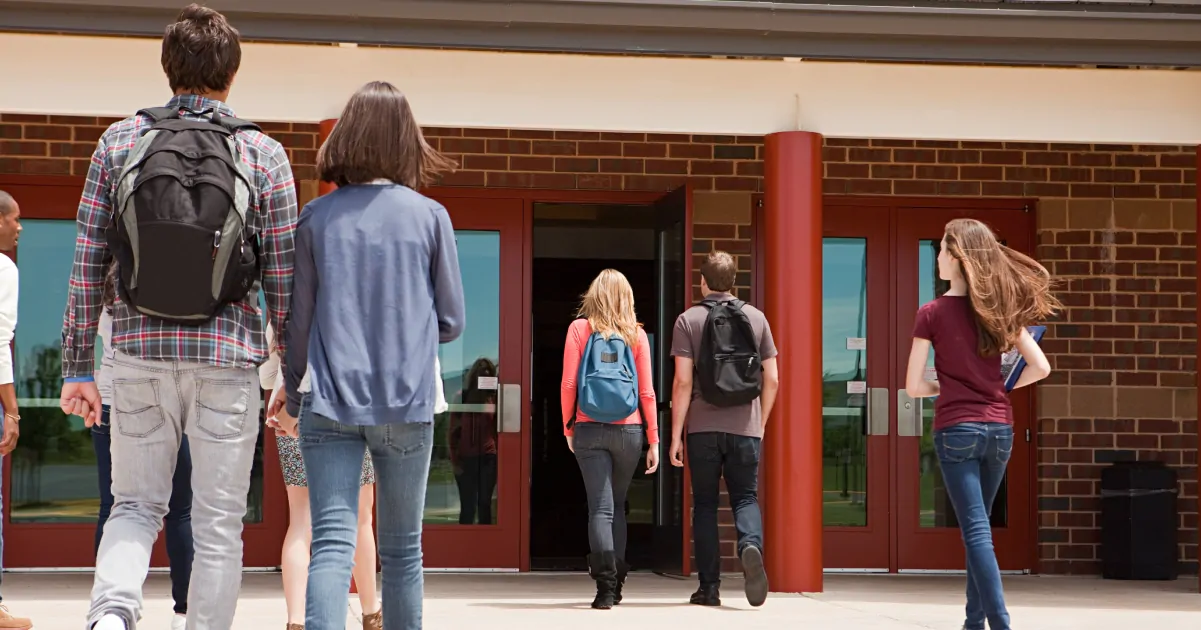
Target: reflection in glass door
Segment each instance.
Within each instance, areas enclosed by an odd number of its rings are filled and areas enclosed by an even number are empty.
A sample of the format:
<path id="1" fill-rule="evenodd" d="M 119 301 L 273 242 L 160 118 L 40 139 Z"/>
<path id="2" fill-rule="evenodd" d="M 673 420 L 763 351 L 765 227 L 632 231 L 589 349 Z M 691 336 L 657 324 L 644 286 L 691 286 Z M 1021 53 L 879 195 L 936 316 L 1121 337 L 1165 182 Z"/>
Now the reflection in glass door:
<path id="1" fill-rule="evenodd" d="M 460 267 L 463 279 L 468 325 L 460 339 L 439 347 L 439 360 L 449 410 L 435 418 L 435 446 L 429 476 L 424 521 L 428 524 L 492 525 L 495 521 L 498 462 L 497 442 L 500 332 L 499 327 L 500 287 L 499 276 L 500 232 L 458 230 L 456 234 Z"/>
<path id="2" fill-rule="evenodd" d="M 423 545 L 426 568 L 519 568 L 529 554 L 523 552 L 521 513 L 525 494 L 522 483 L 521 438 L 527 428 L 528 402 L 523 394 L 529 365 L 521 350 L 528 319 L 523 312 L 523 244 L 525 204 L 523 200 L 435 194 L 436 199 L 446 207 L 453 223 L 466 304 L 466 328 L 458 340 L 440 346 L 438 354 L 448 411 L 435 417 L 434 442 L 424 515 Z"/>
<path id="3" fill-rule="evenodd" d="M 888 463 L 889 409 L 887 362 L 888 352 L 888 269 L 889 238 L 887 213 L 867 208 L 860 211 L 881 216 L 872 218 L 836 211 L 824 217 L 822 345 L 823 380 L 822 407 L 823 445 L 823 555 L 826 568 L 873 570 L 889 569 L 889 467 Z"/>
<path id="4" fill-rule="evenodd" d="M 90 431 L 77 416 L 66 416 L 58 409 L 61 386 L 61 332 L 76 238 L 76 223 L 68 220 L 26 219 L 16 258 L 21 280 L 14 358 L 16 395 L 23 420 L 18 447 L 4 460 L 7 470 L 6 504 L 4 533 L 7 544 L 6 567 L 11 568 L 42 567 L 91 567 L 94 563 L 94 532 L 100 507 L 97 462 Z M 265 509 L 264 442 L 261 431 L 253 466 L 246 522 L 246 566 L 277 566 L 281 534 L 267 521 L 272 517 Z M 156 566 L 167 566 L 161 539 L 151 562 Z M 24 207 L 27 198 L 18 198 Z"/>

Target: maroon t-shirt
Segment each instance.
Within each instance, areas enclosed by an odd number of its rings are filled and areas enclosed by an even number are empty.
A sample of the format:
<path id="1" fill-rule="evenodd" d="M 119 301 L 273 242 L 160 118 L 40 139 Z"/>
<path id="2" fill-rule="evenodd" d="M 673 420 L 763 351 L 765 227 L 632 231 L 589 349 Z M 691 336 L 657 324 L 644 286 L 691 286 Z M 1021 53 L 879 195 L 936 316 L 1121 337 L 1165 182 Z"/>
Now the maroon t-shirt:
<path id="1" fill-rule="evenodd" d="M 987 422 L 1012 423 L 1012 411 L 1001 374 L 1001 355 L 982 357 L 978 351 L 978 334 L 974 314 L 967 296 L 942 296 L 920 308 L 916 317 L 913 336 L 931 341 L 935 354 L 935 364 L 940 390 L 935 409 L 934 430 L 965 422 Z"/>

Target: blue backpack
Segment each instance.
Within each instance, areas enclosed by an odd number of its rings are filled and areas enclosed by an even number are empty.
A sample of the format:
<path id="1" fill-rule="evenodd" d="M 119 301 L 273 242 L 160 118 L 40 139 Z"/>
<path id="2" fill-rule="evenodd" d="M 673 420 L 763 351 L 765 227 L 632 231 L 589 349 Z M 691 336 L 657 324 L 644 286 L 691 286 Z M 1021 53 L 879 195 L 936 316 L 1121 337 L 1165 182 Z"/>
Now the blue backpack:
<path id="1" fill-rule="evenodd" d="M 590 336 L 581 359 L 577 381 L 577 413 L 583 413 L 596 422 L 609 423 L 625 420 L 639 409 L 639 393 L 637 372 L 633 351 L 619 335 L 613 335 L 607 340 L 602 334 L 595 332 Z"/>

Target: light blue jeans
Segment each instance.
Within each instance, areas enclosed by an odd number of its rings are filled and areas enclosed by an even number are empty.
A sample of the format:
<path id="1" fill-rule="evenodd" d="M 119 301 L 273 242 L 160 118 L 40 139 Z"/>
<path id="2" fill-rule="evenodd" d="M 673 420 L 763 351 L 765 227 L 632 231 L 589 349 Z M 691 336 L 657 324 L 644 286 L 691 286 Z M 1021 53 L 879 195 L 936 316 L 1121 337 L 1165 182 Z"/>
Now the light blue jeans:
<path id="1" fill-rule="evenodd" d="M 1010 618 L 1005 605 L 1001 577 L 991 536 L 990 514 L 1012 452 L 1014 437 L 1011 425 L 997 423 L 961 423 L 934 433 L 934 442 L 947 492 L 960 525 L 966 551 L 967 589 L 966 618 L 964 626 L 967 630 L 983 630 L 986 618 L 990 630 L 1010 630 Z"/>
<path id="2" fill-rule="evenodd" d="M 420 630 L 422 626 L 423 584 L 422 545 L 423 514 L 433 442 L 433 423 L 397 423 L 363 427 L 341 424 L 334 420 L 311 412 L 300 416 L 300 446 L 308 477 L 312 531 L 312 541 L 306 600 L 306 630 L 345 630 L 347 603 L 356 546 L 358 501 L 365 448 L 371 452 L 377 475 L 377 518 L 378 546 L 382 567 L 382 613 L 388 630 Z"/>

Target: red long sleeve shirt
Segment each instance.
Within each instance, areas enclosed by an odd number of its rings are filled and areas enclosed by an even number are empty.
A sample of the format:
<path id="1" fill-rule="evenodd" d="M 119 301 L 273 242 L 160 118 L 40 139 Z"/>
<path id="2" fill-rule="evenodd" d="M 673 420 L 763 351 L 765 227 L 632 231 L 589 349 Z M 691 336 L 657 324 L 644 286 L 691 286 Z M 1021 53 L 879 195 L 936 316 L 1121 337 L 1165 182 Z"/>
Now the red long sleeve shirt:
<path id="1" fill-rule="evenodd" d="M 594 421 L 582 413 L 576 414 L 577 388 L 577 380 L 580 362 L 592 330 L 586 319 L 577 319 L 570 325 L 565 344 L 561 390 L 561 403 L 565 436 L 573 436 L 573 430 L 567 426 L 574 414 L 577 423 Z M 639 387 L 640 409 L 625 419 L 611 424 L 631 425 L 646 422 L 648 443 L 653 445 L 659 442 L 656 399 L 654 390 L 650 347 L 648 338 L 644 330 L 639 327 L 637 347 L 633 348 Z"/>

